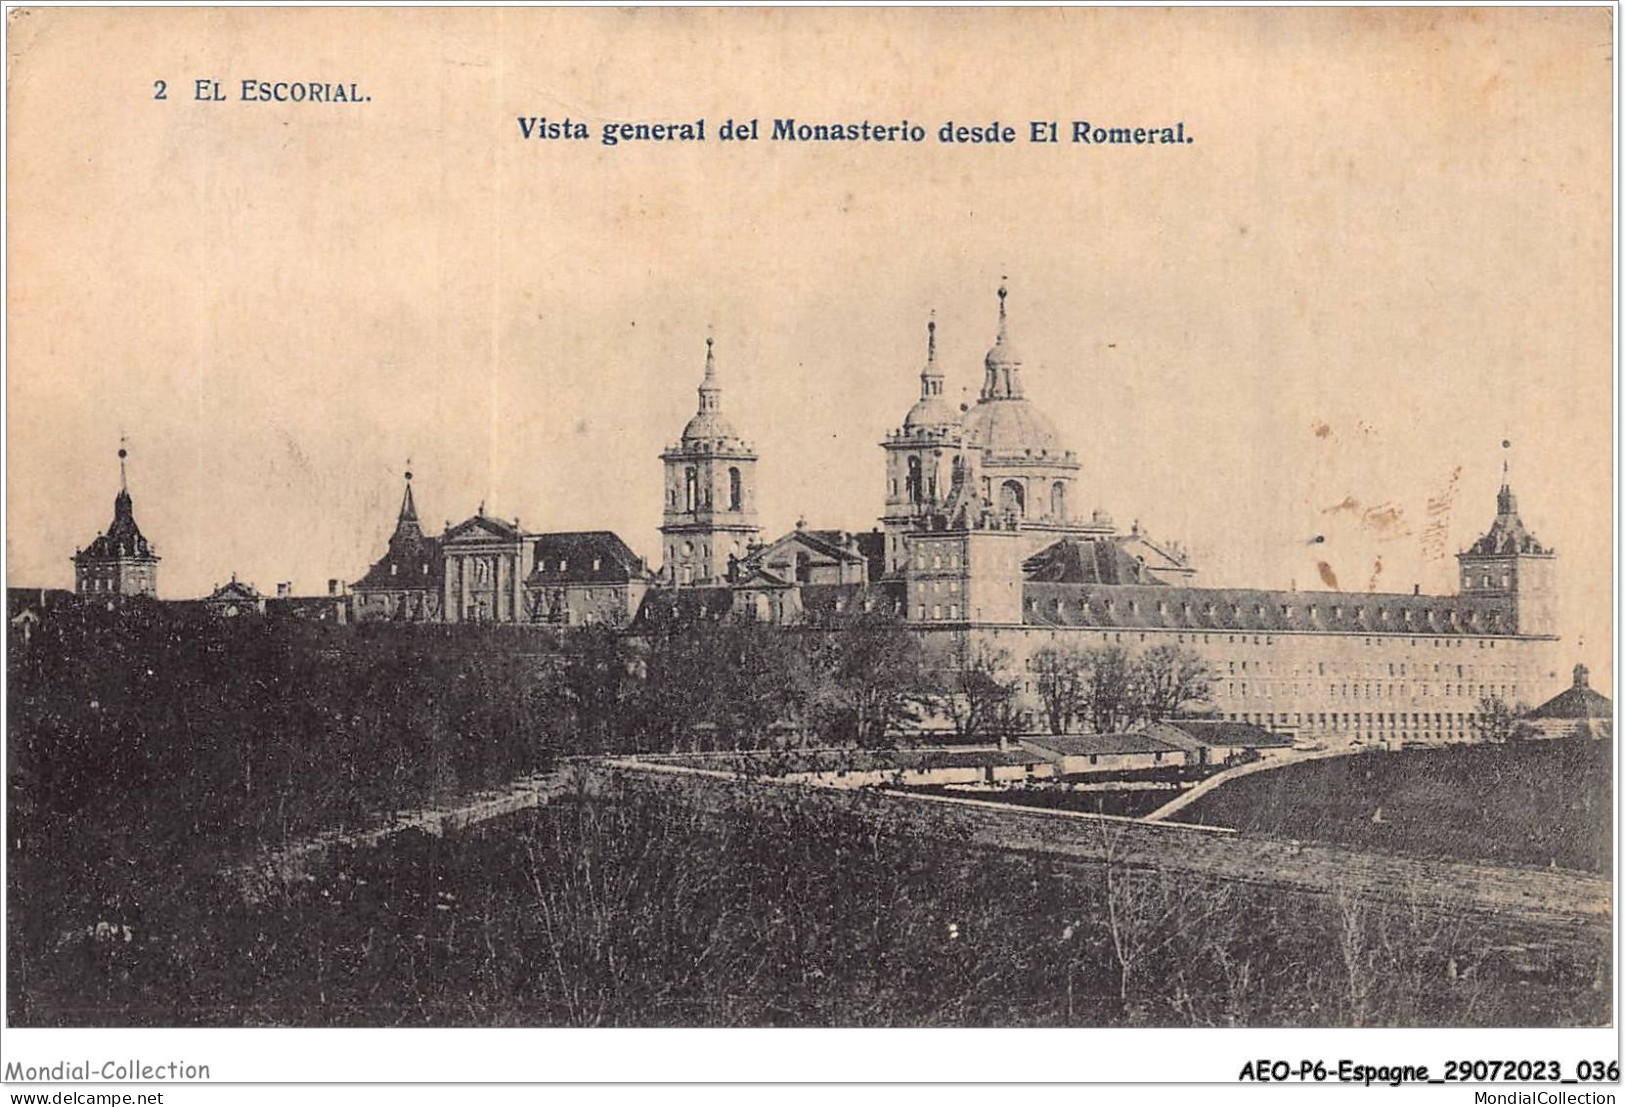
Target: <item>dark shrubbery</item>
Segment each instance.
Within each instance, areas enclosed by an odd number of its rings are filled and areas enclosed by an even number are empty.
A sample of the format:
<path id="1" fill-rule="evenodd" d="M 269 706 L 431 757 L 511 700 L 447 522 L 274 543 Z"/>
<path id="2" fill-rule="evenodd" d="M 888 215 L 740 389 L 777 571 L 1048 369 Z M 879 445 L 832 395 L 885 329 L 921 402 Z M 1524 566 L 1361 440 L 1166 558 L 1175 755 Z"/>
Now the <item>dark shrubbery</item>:
<path id="1" fill-rule="evenodd" d="M 384 847 L 343 857 L 323 879 L 300 881 L 255 907 L 222 892 L 152 903 L 130 942 L 84 938 L 33 951 L 26 986 L 12 988 L 14 1020 L 26 1025 L 427 1025 L 694 1026 L 1554 1024 L 1607 1021 L 1606 950 L 1592 958 L 1548 953 L 1538 976 L 1500 957 L 1473 925 L 1414 906 L 1371 906 L 1126 868 L 1062 869 L 1041 858 L 918 840 L 846 796 L 755 793 L 717 813 L 664 793 L 575 795 L 571 799 L 444 839 L 404 833 Z"/>
<path id="2" fill-rule="evenodd" d="M 754 748 L 785 720 L 809 740 L 882 746 L 911 709 L 921 662 L 886 621 L 808 628 L 794 636 L 723 624 L 635 643 L 602 631 L 327 625 L 210 619 L 175 608 L 138 604 L 118 612 L 60 608 L 10 655 L 8 1017 L 16 1025 L 662 1025 L 1551 1024 L 1607 1022 L 1607 952 L 1520 944 L 1507 954 L 1442 910 L 1349 903 L 1137 870 L 1061 869 L 1040 859 L 915 837 L 847 795 L 762 789 L 718 813 L 657 793 L 583 795 L 440 840 L 403 832 L 381 848 L 333 857 L 321 877 L 277 888 L 271 899 L 249 905 L 218 871 L 255 850 L 503 783 L 574 753 Z"/>

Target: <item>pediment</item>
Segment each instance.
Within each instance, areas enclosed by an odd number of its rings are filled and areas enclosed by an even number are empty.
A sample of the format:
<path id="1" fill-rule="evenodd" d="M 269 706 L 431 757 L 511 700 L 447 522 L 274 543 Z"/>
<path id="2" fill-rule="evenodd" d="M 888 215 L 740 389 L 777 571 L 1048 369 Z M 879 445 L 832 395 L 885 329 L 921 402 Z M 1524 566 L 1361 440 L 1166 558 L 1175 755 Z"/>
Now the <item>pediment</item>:
<path id="1" fill-rule="evenodd" d="M 495 540 L 511 541 L 519 539 L 521 535 L 518 527 L 507 522 L 489 517 L 477 515 L 447 530 L 442 541 L 444 545 L 456 542 L 473 542 Z"/>
<path id="2" fill-rule="evenodd" d="M 838 547 L 800 532 L 791 532 L 754 553 L 749 560 L 754 564 L 769 564 L 789 558 L 789 563 L 793 565 L 798 554 L 803 555 L 814 565 L 830 565 L 865 561 L 861 555 Z"/>

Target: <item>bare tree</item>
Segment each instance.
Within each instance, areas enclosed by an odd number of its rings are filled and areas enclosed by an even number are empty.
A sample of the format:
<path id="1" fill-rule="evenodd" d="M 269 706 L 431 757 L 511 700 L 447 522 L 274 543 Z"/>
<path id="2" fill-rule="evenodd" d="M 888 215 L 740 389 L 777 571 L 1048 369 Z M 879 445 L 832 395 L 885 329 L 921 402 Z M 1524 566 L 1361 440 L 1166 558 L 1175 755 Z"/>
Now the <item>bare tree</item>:
<path id="1" fill-rule="evenodd" d="M 1527 720 L 1528 708 L 1523 704 L 1509 704 L 1499 696 L 1492 695 L 1479 699 L 1470 724 L 1483 742 L 1497 743 L 1527 739 L 1534 736 L 1535 730 Z"/>
<path id="2" fill-rule="evenodd" d="M 1085 711 L 1087 705 L 1086 684 L 1091 665 L 1088 653 L 1074 648 L 1059 646 L 1046 646 L 1033 653 L 1032 666 L 1035 677 L 1035 688 L 1052 734 L 1061 735 L 1071 729 Z"/>
<path id="3" fill-rule="evenodd" d="M 1206 700 L 1211 690 L 1210 671 L 1206 663 L 1196 654 L 1179 646 L 1163 645 L 1152 648 L 1138 662 L 1139 713 L 1146 721 L 1158 722 L 1176 715 L 1185 705 Z"/>
<path id="4" fill-rule="evenodd" d="M 812 726 L 825 737 L 871 748 L 885 745 L 890 734 L 901 725 L 918 721 L 918 706 L 925 690 L 926 680 L 919 640 L 895 614 L 857 610 L 830 614 L 798 633 L 790 668 L 794 698 Z"/>
<path id="5" fill-rule="evenodd" d="M 1016 702 L 1018 681 L 1009 671 L 1010 657 L 1007 651 L 978 643 L 974 647 L 962 633 L 956 639 L 952 662 L 940 684 L 939 702 L 954 724 L 956 733 L 964 737 L 996 737 L 1002 747 L 1019 729 L 1020 717 Z"/>
<path id="6" fill-rule="evenodd" d="M 1140 718 L 1140 693 L 1138 667 L 1123 648 L 1115 646 L 1089 651 L 1089 668 L 1085 689 L 1092 728 L 1099 733 L 1110 733 L 1127 729 Z"/>

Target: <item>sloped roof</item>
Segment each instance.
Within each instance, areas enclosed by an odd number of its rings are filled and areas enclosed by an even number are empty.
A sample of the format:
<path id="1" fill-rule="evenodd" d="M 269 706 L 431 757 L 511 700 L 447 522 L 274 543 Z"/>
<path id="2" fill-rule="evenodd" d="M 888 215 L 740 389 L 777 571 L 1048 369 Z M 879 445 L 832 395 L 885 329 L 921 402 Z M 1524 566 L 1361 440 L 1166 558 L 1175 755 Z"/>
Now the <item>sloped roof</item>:
<path id="1" fill-rule="evenodd" d="M 441 540 L 443 544 L 461 539 L 476 540 L 483 538 L 495 538 L 509 540 L 519 540 L 523 535 L 517 524 L 493 517 L 484 515 L 483 511 L 448 529 Z"/>
<path id="2" fill-rule="evenodd" d="M 1214 747 L 1262 748 L 1280 748 L 1293 746 L 1293 740 L 1255 725 L 1225 720 L 1192 720 L 1176 719 L 1148 725 L 1145 729 L 1148 734 L 1175 742 L 1178 735 L 1184 735 L 1203 745 Z"/>
<path id="3" fill-rule="evenodd" d="M 265 599 L 266 615 L 317 621 L 337 620 L 339 610 L 345 602 L 343 596 L 321 595 L 317 596 L 269 597 Z"/>
<path id="4" fill-rule="evenodd" d="M 735 588 L 763 587 L 775 589 L 788 589 L 793 587 L 792 583 L 773 572 L 758 565 L 753 565 L 747 567 L 733 584 Z"/>
<path id="5" fill-rule="evenodd" d="M 73 604 L 77 598 L 74 592 L 64 589 L 7 587 L 6 591 L 9 614 L 14 616 L 25 610 L 43 610 L 55 605 Z"/>
<path id="6" fill-rule="evenodd" d="M 1469 551 L 1471 555 L 1488 556 L 1517 554 L 1548 555 L 1554 551 L 1541 545 L 1527 529 L 1518 512 L 1516 498 L 1507 483 L 1503 483 L 1497 498 L 1497 515 L 1489 530 L 1473 544 Z"/>
<path id="7" fill-rule="evenodd" d="M 1562 692 L 1531 712 L 1529 717 L 1540 719 L 1577 719 L 1612 718 L 1612 704 L 1609 698 L 1589 688 L 1571 688 Z"/>
<path id="8" fill-rule="evenodd" d="M 1530 719 L 1583 719 L 1612 718 L 1612 701 L 1589 686 L 1589 673 L 1583 665 L 1576 665 L 1573 685 L 1530 712 Z"/>
<path id="9" fill-rule="evenodd" d="M 1451 635 L 1512 635 L 1515 631 L 1511 600 L 1505 596 L 1450 595 L 1446 596 L 1381 593 L 1283 591 L 1251 589 L 1211 589 L 1165 585 L 1079 585 L 1028 580 L 1023 586 L 1023 620 L 1027 625 L 1108 628 L 1157 628 L 1256 633 L 1283 631 L 1351 633 L 1400 636 Z"/>
<path id="10" fill-rule="evenodd" d="M 351 586 L 356 590 L 439 590 L 443 580 L 443 564 L 439 539 L 421 536 L 414 538 L 398 536 L 391 540 L 390 546 L 384 557 L 374 564 L 363 577 Z"/>
<path id="11" fill-rule="evenodd" d="M 206 599 L 212 601 L 237 600 L 258 600 L 264 597 L 249 583 L 238 581 L 235 577 L 225 584 L 217 586 Z"/>
<path id="12" fill-rule="evenodd" d="M 666 628 L 675 628 L 698 622 L 702 619 L 715 620 L 726 617 L 732 609 L 732 590 L 724 586 L 695 586 L 678 588 L 651 588 L 645 595 L 632 624 L 634 630 L 650 631 Z"/>
<path id="13" fill-rule="evenodd" d="M 863 555 L 848 548 L 847 544 L 853 536 L 847 532 L 839 530 L 814 530 L 802 529 L 785 536 L 780 542 L 794 538 L 800 538 L 813 548 L 837 560 L 850 562 L 864 559 Z"/>
<path id="14" fill-rule="evenodd" d="M 114 517 L 108 529 L 75 555 L 74 561 L 124 559 L 158 560 L 155 551 L 141 532 L 133 516 L 133 503 L 127 490 L 122 489 L 116 494 Z"/>
<path id="15" fill-rule="evenodd" d="M 906 585 L 903 581 L 875 583 L 872 579 L 868 584 L 805 584 L 800 586 L 803 613 L 812 621 L 832 617 L 838 613 L 863 611 L 865 603 L 871 604 L 868 610 L 878 614 L 901 614 L 906 596 Z"/>
<path id="16" fill-rule="evenodd" d="M 884 536 L 880 531 L 854 532 L 832 529 L 811 529 L 801 528 L 786 534 L 766 545 L 755 550 L 741 562 L 745 566 L 759 565 L 766 561 L 771 554 L 789 544 L 799 542 L 811 550 L 833 561 L 845 564 L 864 563 L 868 581 L 878 581 L 885 574 L 885 549 Z"/>
<path id="17" fill-rule="evenodd" d="M 621 584 L 649 579 L 650 575 L 644 563 L 617 534 L 609 531 L 543 533 L 529 536 L 533 544 L 535 566 L 525 583 L 532 585 L 591 583 Z"/>
<path id="18" fill-rule="evenodd" d="M 1129 553 L 1116 541 L 1107 537 L 1093 538 L 1065 538 L 1027 558 L 1022 568 L 1029 580 L 1037 582 L 1075 584 L 1137 584 L 1160 585 L 1166 583 L 1141 561 Z"/>
<path id="19" fill-rule="evenodd" d="M 1071 757 L 1139 753 L 1178 752 L 1180 747 L 1144 732 L 1048 736 L 1023 738 L 1022 744 L 1033 749 L 1060 756 Z"/>
<path id="20" fill-rule="evenodd" d="M 877 530 L 849 532 L 841 530 L 809 530 L 802 533 L 814 536 L 819 540 L 837 549 L 846 557 L 851 557 L 854 552 L 866 562 L 868 581 L 878 581 L 885 573 L 885 538 L 883 533 Z"/>

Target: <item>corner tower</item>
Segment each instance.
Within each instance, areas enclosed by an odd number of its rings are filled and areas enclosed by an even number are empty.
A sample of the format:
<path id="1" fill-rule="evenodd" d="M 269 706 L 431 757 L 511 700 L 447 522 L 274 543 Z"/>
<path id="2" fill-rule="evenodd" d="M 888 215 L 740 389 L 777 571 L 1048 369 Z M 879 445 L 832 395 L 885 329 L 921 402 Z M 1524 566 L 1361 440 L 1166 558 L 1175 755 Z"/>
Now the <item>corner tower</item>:
<path id="1" fill-rule="evenodd" d="M 412 471 L 405 471 L 405 487 L 396 524 L 383 557 L 373 564 L 365 576 L 351 585 L 356 619 L 360 620 L 387 619 L 414 621 L 439 619 L 443 608 L 444 559 L 438 539 L 426 536 L 422 529 L 415 503 Z"/>
<path id="2" fill-rule="evenodd" d="M 1515 632 L 1520 635 L 1551 637 L 1557 636 L 1556 589 L 1556 551 L 1539 543 L 1520 518 L 1516 497 L 1511 489 L 1508 469 L 1504 462 L 1502 483 L 1497 496 L 1497 514 L 1489 530 L 1464 552 L 1458 554 L 1462 594 L 1506 599 Z"/>
<path id="3" fill-rule="evenodd" d="M 712 339 L 707 338 L 705 374 L 699 389 L 698 411 L 685 427 L 680 441 L 663 452 L 665 501 L 661 530 L 664 559 L 663 579 L 674 585 L 713 583 L 726 579 L 730 562 L 742 561 L 758 538 L 756 474 L 757 453 L 739 436 L 722 412 L 722 397 Z"/>
<path id="4" fill-rule="evenodd" d="M 120 466 L 120 489 L 115 498 L 113 520 L 106 532 L 99 535 L 88 547 L 76 551 L 72 559 L 75 565 L 75 590 L 79 595 L 156 596 L 156 565 L 160 559 L 140 530 L 133 516 L 133 503 L 127 487 L 126 460 L 128 451 L 121 445 L 118 454 Z"/>

